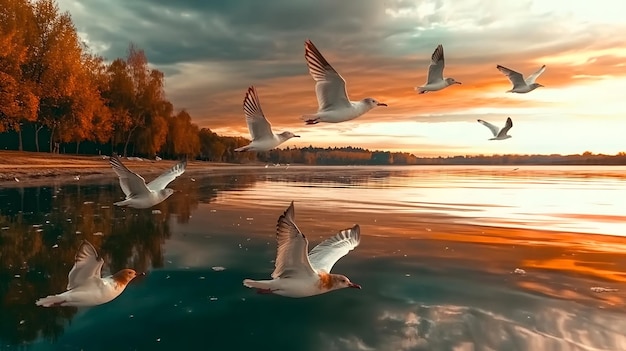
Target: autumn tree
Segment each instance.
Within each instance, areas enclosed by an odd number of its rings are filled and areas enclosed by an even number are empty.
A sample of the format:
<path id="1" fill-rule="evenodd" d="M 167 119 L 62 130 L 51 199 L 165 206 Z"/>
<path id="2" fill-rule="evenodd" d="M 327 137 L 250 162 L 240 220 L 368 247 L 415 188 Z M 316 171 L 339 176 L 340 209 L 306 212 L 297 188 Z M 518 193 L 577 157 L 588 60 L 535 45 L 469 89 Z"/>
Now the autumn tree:
<path id="1" fill-rule="evenodd" d="M 108 78 L 106 87 L 103 91 L 103 95 L 110 113 L 112 130 L 110 139 L 112 151 L 114 153 L 114 148 L 117 143 L 129 140 L 128 133 L 132 128 L 132 123 L 130 113 L 134 99 L 134 90 L 132 81 L 125 60 L 118 58 L 113 61 L 107 67 L 107 72 Z"/>
<path id="2" fill-rule="evenodd" d="M 33 90 L 34 86 L 27 80 L 22 71 L 22 67 L 28 59 L 29 48 L 25 40 L 27 27 L 33 23 L 32 10 L 28 2 L 19 0 L 0 0 L 0 133 L 9 130 L 17 130 L 20 138 L 19 149 L 22 150 L 21 133 L 21 120 L 34 121 L 37 117 L 37 112 L 39 101 Z"/>
<path id="3" fill-rule="evenodd" d="M 169 127 L 168 132 L 165 150 L 168 155 L 194 157 L 200 153 L 200 139 L 198 126 L 191 122 L 191 117 L 186 110 L 183 109 L 177 114 L 168 120 Z"/>
<path id="4" fill-rule="evenodd" d="M 129 144 L 134 141 L 135 151 L 152 155 L 156 153 L 166 141 L 168 127 L 167 118 L 171 116 L 174 107 L 165 99 L 164 88 L 164 74 L 158 70 L 150 68 L 144 51 L 130 43 L 126 59 L 116 59 L 108 66 L 109 82 L 108 89 L 104 92 L 111 115 L 112 121 L 115 126 L 112 132 L 112 146 L 118 141 L 124 142 L 123 154 L 127 156 Z"/>

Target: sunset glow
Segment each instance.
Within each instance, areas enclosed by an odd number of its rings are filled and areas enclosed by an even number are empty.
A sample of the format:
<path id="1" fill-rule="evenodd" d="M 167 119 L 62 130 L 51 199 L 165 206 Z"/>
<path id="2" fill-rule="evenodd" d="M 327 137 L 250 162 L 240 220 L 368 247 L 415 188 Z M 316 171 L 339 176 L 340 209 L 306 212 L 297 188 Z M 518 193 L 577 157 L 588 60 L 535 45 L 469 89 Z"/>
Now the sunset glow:
<path id="1" fill-rule="evenodd" d="M 626 40 L 621 34 L 626 27 L 621 14 L 626 10 L 624 1 L 600 0 L 594 2 L 538 1 L 495 2 L 484 0 L 463 1 L 345 1 L 297 2 L 274 0 L 265 2 L 239 1 L 218 6 L 188 2 L 146 2 L 142 5 L 119 0 L 102 3 L 59 0 L 60 10 L 69 11 L 83 40 L 94 50 L 109 60 L 124 56 L 128 43 L 132 41 L 144 49 L 151 63 L 165 74 L 166 92 L 176 109 L 187 108 L 195 123 L 221 134 L 249 136 L 242 110 L 242 101 L 248 85 L 256 85 L 264 113 L 276 132 L 289 130 L 303 137 L 287 141 L 283 146 L 348 146 L 411 152 L 419 156 L 490 154 L 615 153 L 625 150 L 624 89 L 626 85 Z M 378 108 L 351 122 L 305 126 L 299 116 L 317 111 L 314 82 L 308 72 L 304 58 L 304 40 L 311 39 L 334 68 L 346 79 L 351 100 L 372 97 L 390 106 Z M 418 95 L 413 88 L 424 83 L 431 54 L 438 44 L 443 44 L 446 61 L 445 75 L 463 83 L 437 92 Z M 545 86 L 526 94 L 504 93 L 512 87 L 506 77 L 496 69 L 497 63 L 515 70 L 527 76 L 544 64 L 548 67 L 537 81 Z M 507 116 L 513 118 L 512 139 L 489 142 L 490 131 L 475 121 L 480 118 L 502 126 Z"/>

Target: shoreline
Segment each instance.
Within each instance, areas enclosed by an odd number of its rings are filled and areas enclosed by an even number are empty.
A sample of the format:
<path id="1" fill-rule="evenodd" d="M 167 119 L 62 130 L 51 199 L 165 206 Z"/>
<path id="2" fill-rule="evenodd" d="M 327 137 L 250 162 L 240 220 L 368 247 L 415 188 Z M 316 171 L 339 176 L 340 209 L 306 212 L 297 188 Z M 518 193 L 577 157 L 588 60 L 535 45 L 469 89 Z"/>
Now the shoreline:
<path id="1" fill-rule="evenodd" d="M 69 182 L 76 181 L 76 176 L 86 180 L 94 180 L 115 177 L 107 156 L 91 155 L 54 154 L 39 152 L 0 150 L 0 187 L 26 186 L 44 184 L 52 182 Z M 434 165 L 312 165 L 300 164 L 270 165 L 260 162 L 253 162 L 241 164 L 191 160 L 187 162 L 186 174 L 192 175 L 207 172 L 214 174 L 221 174 L 230 170 L 262 170 L 266 173 L 284 172 L 287 168 L 291 172 L 310 172 L 311 168 L 338 171 L 350 171 L 357 167 L 362 169 L 367 168 L 418 166 L 429 167 L 489 167 L 509 169 L 515 171 L 521 168 L 528 168 L 552 166 L 596 167 L 612 166 L 621 167 L 619 165 L 497 165 L 450 164 Z M 156 160 L 130 157 L 132 159 L 122 158 L 125 165 L 131 170 L 143 176 L 157 176 L 178 162 L 174 160 Z"/>
<path id="2" fill-rule="evenodd" d="M 74 177 L 78 176 L 82 179 L 94 179 L 115 176 L 109 161 L 108 157 L 98 156 L 64 155 L 30 152 L 0 151 L 0 186 L 32 184 L 54 181 L 75 181 Z M 173 160 L 163 160 L 159 161 L 147 159 L 130 159 L 122 158 L 124 163 L 129 169 L 142 175 L 160 174 L 178 162 Z M 188 161 L 186 172 L 193 173 L 200 171 L 208 171 L 218 169 L 246 167 L 258 167 L 258 165 L 244 165 L 198 161 Z"/>

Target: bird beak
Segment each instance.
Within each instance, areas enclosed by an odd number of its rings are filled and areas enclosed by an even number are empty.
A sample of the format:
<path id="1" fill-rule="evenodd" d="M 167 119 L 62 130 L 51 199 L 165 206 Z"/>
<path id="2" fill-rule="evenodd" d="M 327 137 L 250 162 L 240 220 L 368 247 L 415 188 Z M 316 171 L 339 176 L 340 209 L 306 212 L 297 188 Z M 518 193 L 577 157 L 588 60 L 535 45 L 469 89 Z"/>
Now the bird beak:
<path id="1" fill-rule="evenodd" d="M 388 105 L 385 103 L 377 103 L 377 106 L 383 106 L 387 107 Z"/>
<path id="2" fill-rule="evenodd" d="M 347 286 L 350 288 L 362 289 L 361 288 L 361 286 L 357 284 L 353 283 L 351 283 Z"/>
<path id="3" fill-rule="evenodd" d="M 131 278 L 131 282 L 135 282 L 139 281 L 146 276 L 146 272 L 142 272 L 140 273 L 136 273 L 135 277 L 132 280 Z"/>
<path id="4" fill-rule="evenodd" d="M 456 81 L 455 80 L 455 84 L 457 84 L 461 85 L 463 83 Z"/>
<path id="5" fill-rule="evenodd" d="M 295 135 L 292 137 L 301 137 L 299 135 Z"/>

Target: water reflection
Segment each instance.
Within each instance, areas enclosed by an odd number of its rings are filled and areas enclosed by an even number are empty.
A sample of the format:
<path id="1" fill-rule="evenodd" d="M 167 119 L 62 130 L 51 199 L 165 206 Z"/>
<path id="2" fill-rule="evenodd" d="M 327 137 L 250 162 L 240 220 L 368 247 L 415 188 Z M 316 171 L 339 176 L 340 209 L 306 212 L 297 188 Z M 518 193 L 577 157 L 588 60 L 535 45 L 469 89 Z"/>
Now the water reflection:
<path id="1" fill-rule="evenodd" d="M 16 187 L 0 189 L 0 326 L 0 340 L 4 343 L 16 345 L 42 337 L 54 340 L 62 334 L 64 326 L 77 312 L 77 308 L 57 308 L 45 309 L 35 306 L 34 302 L 38 296 L 65 290 L 68 270 L 72 267 L 77 247 L 84 238 L 95 244 L 105 261 L 102 274 L 108 274 L 129 266 L 139 271 L 164 267 L 163 242 L 171 236 L 169 221 L 174 217 L 178 223 L 187 223 L 199 203 L 208 203 L 215 199 L 220 191 L 238 189 L 255 184 L 254 176 L 238 176 L 234 182 L 231 176 L 215 177 L 200 184 L 187 179 L 176 182 L 176 188 L 182 192 L 149 210 L 121 209 L 112 205 L 121 195 L 119 187 L 115 182 L 103 181 L 90 185 L 74 183 L 44 187 Z"/>
<path id="2" fill-rule="evenodd" d="M 39 350 L 107 350 L 106 345 L 92 345 L 104 330 L 113 330 L 129 349 L 198 349 L 210 342 L 215 348 L 232 350 L 273 347 L 277 349 L 320 350 L 548 350 L 626 349 L 623 309 L 626 305 L 626 244 L 623 238 L 605 235 L 577 234 L 561 230 L 543 217 L 551 216 L 595 234 L 604 222 L 613 223 L 612 231 L 620 229 L 626 177 L 608 169 L 595 174 L 589 169 L 545 170 L 463 168 L 384 168 L 370 167 L 294 168 L 288 169 L 256 169 L 181 176 L 171 186 L 179 191 L 152 210 L 118 209 L 111 204 L 123 197 L 115 178 L 87 183 L 71 182 L 41 187 L 15 187 L 0 189 L 0 348 L 12 346 Z M 263 277 L 273 270 L 276 220 L 292 199 L 297 201 L 299 227 L 314 244 L 335 233 L 336 229 L 359 223 L 363 236 L 362 245 L 338 263 L 340 271 L 364 286 L 358 293 L 340 292 L 325 297 L 300 300 L 258 297 L 240 285 L 245 276 Z M 105 260 L 104 273 L 127 267 L 152 272 L 136 283 L 131 283 L 122 296 L 100 309 L 38 308 L 33 302 L 41 296 L 64 290 L 76 250 L 82 238 L 91 241 Z M 595 286 L 615 288 L 616 292 L 598 294 L 589 289 Z M 500 224 L 513 213 L 519 221 L 502 228 Z M 516 268 L 524 269 L 525 274 L 512 274 Z M 227 267 L 223 272 L 211 269 L 217 266 Z"/>

